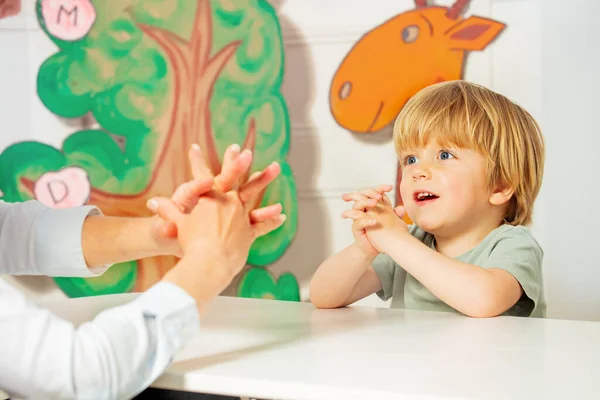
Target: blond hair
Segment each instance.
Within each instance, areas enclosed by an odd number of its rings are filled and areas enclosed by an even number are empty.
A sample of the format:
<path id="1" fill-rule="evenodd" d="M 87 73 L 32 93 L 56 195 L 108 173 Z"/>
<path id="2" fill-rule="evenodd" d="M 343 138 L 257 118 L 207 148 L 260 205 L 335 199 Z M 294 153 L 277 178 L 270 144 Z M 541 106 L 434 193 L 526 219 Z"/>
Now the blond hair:
<path id="1" fill-rule="evenodd" d="M 505 186 L 513 189 L 514 193 L 504 218 L 507 223 L 514 225 L 531 225 L 533 206 L 541 187 L 545 159 L 544 140 L 537 122 L 528 112 L 502 95 L 484 87 L 461 80 L 435 84 L 422 89 L 406 103 L 396 120 L 394 127 L 394 140 L 397 153 L 407 150 L 426 146 L 432 140 L 436 140 L 443 146 L 453 146 L 475 150 L 486 158 L 486 173 L 490 189 Z"/>

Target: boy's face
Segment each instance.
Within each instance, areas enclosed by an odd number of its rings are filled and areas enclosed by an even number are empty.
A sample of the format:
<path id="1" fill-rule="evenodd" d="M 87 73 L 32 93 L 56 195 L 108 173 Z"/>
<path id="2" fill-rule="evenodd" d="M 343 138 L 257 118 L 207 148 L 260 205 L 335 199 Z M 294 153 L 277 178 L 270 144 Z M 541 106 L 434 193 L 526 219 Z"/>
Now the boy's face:
<path id="1" fill-rule="evenodd" d="M 420 228 L 433 234 L 440 233 L 457 233 L 472 226 L 481 218 L 485 218 L 493 206 L 489 201 L 491 193 L 486 179 L 485 158 L 474 150 L 450 147 L 446 148 L 441 146 L 435 141 L 431 141 L 426 147 L 404 151 L 399 155 L 402 168 L 402 176 L 400 191 L 407 214 Z"/>

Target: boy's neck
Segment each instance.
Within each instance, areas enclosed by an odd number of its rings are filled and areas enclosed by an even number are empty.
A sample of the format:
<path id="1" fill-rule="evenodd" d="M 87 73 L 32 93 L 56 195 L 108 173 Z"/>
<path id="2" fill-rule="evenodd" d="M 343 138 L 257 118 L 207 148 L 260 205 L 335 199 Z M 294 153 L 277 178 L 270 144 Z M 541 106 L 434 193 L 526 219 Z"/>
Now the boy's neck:
<path id="1" fill-rule="evenodd" d="M 448 257 L 455 258 L 471 250 L 484 240 L 489 233 L 500 226 L 502 224 L 492 221 L 490 223 L 484 224 L 479 223 L 477 226 L 472 227 L 450 234 L 434 234 L 436 251 Z"/>

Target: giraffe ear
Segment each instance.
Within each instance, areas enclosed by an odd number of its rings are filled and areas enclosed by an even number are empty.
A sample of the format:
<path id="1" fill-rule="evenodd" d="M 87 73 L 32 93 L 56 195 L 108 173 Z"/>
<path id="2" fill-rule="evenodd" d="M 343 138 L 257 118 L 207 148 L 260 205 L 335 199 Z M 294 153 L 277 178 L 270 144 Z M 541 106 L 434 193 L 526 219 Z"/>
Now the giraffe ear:
<path id="1" fill-rule="evenodd" d="M 21 12 L 22 5 L 21 4 L 21 0 L 0 0 L 0 19 L 16 16 Z"/>
<path id="2" fill-rule="evenodd" d="M 476 16 L 471 16 L 449 29 L 445 34 L 449 44 L 449 48 L 456 50 L 479 51 L 484 49 L 499 35 L 506 25 L 500 22 Z"/>

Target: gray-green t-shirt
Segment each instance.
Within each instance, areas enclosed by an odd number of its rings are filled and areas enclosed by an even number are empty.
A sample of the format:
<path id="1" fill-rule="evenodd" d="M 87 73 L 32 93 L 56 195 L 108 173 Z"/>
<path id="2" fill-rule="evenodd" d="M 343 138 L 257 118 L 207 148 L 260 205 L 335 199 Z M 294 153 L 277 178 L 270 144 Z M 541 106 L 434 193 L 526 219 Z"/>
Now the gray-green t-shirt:
<path id="1" fill-rule="evenodd" d="M 512 308 L 506 311 L 503 315 L 531 317 L 546 317 L 546 306 L 543 290 L 542 267 L 543 251 L 529 229 L 523 226 L 502 225 L 488 234 L 484 240 L 471 250 L 454 259 L 485 268 L 493 268 L 504 269 L 513 275 L 523 288 L 524 294 Z M 382 290 L 376 294 L 384 301 L 392 298 L 391 307 L 423 310 L 457 312 L 457 311 L 436 297 L 418 281 L 406 272 L 386 254 L 381 253 L 375 260 L 372 265 L 382 283 Z M 410 225 L 409 233 L 431 248 L 435 250 L 435 237 L 414 225 Z"/>

